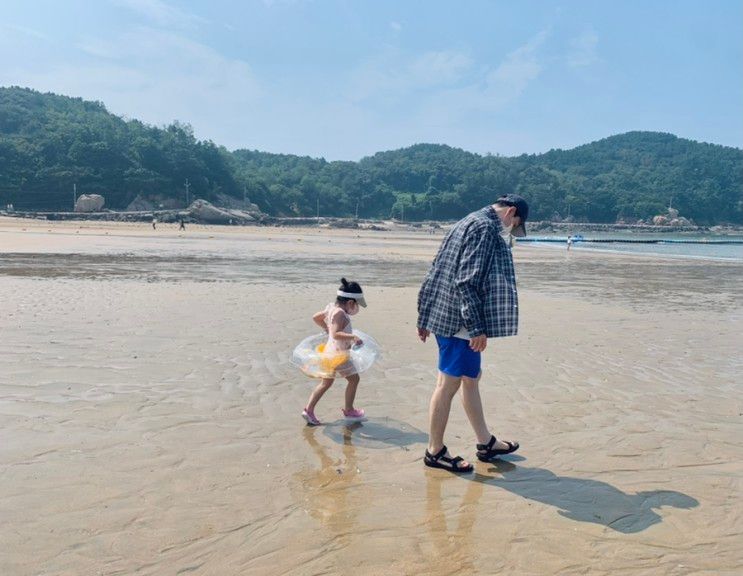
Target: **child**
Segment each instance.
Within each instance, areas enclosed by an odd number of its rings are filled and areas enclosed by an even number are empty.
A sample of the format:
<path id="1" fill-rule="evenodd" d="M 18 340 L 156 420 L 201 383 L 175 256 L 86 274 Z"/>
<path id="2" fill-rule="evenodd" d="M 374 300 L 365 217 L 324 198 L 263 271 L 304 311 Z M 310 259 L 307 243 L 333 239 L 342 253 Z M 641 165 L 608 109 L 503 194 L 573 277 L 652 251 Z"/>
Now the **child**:
<path id="1" fill-rule="evenodd" d="M 362 340 L 353 334 L 350 317 L 358 313 L 359 306 L 367 307 L 360 285 L 356 282 L 350 282 L 342 277 L 335 302 L 327 305 L 325 309 L 314 314 L 313 321 L 329 334 L 322 354 L 330 358 L 337 358 L 338 362 L 333 362 L 334 377 L 323 378 L 312 393 L 301 415 L 311 426 L 322 424 L 315 416 L 314 409 L 317 403 L 332 385 L 336 376 L 344 376 L 348 382 L 345 392 L 345 407 L 342 412 L 346 421 L 357 422 L 365 419 L 364 409 L 355 409 L 353 405 L 360 378 L 348 356 L 348 352 L 353 346 L 362 344 Z"/>

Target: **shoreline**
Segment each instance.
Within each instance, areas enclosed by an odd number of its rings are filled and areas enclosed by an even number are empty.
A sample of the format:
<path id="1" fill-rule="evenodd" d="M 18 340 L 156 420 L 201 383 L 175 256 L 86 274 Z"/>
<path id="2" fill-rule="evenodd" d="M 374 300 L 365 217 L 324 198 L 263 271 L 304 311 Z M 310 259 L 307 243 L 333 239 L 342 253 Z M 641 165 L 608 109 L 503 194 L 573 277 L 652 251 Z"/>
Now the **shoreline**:
<path id="1" fill-rule="evenodd" d="M 429 233 L 433 229 L 445 229 L 453 224 L 456 220 L 436 221 L 425 220 L 406 222 L 386 219 L 361 219 L 337 217 L 276 217 L 263 214 L 254 216 L 252 220 L 244 220 L 244 215 L 235 217 L 235 221 L 232 225 L 224 221 L 197 221 L 185 209 L 179 210 L 159 210 L 135 212 L 113 211 L 94 213 L 56 212 L 14 212 L 0 211 L 0 220 L 9 219 L 19 219 L 25 221 L 58 222 L 69 222 L 73 223 L 90 222 L 149 223 L 153 217 L 158 217 L 160 224 L 177 224 L 180 217 L 186 214 L 186 223 L 190 225 L 211 225 L 223 227 L 275 227 L 298 228 L 314 227 L 336 229 L 369 230 L 384 232 L 399 229 Z M 565 234 L 569 235 L 581 232 L 618 232 L 644 234 L 706 234 L 723 237 L 743 235 L 743 225 L 722 224 L 707 226 L 665 226 L 642 224 L 576 223 L 545 221 L 530 222 L 530 235 L 541 234 Z"/>
<path id="2" fill-rule="evenodd" d="M 292 252 L 302 254 L 314 250 L 337 254 L 341 245 L 325 246 L 327 238 L 335 242 L 348 239 L 358 246 L 358 255 L 379 258 L 386 254 L 393 260 L 412 258 L 430 263 L 446 229 L 424 230 L 402 226 L 387 230 L 332 228 L 309 226 L 232 226 L 201 224 L 188 224 L 185 232 L 178 229 L 178 224 L 159 223 L 154 231 L 148 223 L 80 220 L 58 221 L 30 220 L 0 216 L 0 253 L 63 253 L 84 252 L 88 250 L 86 238 L 98 238 L 102 240 L 99 252 L 121 253 L 126 251 L 126 238 L 136 239 L 143 249 L 148 248 L 163 250 L 165 255 L 174 250 L 182 252 L 187 245 L 224 240 L 245 241 L 262 252 L 274 250 L 270 242 L 280 242 Z M 610 261 L 621 259 L 638 259 L 642 261 L 677 261 L 681 260 L 737 263 L 742 260 L 737 256 L 717 256 L 602 249 L 600 242 L 594 245 L 575 243 L 571 254 L 586 258 L 592 256 Z M 514 259 L 536 260 L 545 257 L 558 260 L 568 258 L 564 243 L 516 242 Z M 238 250 L 245 249 L 240 243 L 231 247 Z M 47 242 L 46 237 L 55 237 L 54 243 Z M 713 246 L 700 243 L 701 248 Z M 33 239 L 24 236 L 33 235 Z"/>
<path id="3" fill-rule="evenodd" d="M 394 228 L 379 230 L 366 228 L 355 229 L 300 225 L 293 226 L 231 225 L 206 224 L 194 223 L 188 224 L 185 232 L 179 231 L 177 223 L 159 223 L 154 231 L 148 222 L 131 222 L 91 220 L 71 220 L 53 221 L 7 217 L 0 216 L 0 233 L 33 232 L 31 233 L 70 235 L 138 236 L 144 238 L 202 237 L 208 235 L 231 237 L 237 236 L 254 237 L 302 237 L 331 236 L 391 240 L 404 240 L 440 242 L 445 233 L 444 227 L 432 231 L 405 224 L 393 224 Z M 522 243 L 517 243 L 518 249 L 528 249 L 530 242 Z"/>

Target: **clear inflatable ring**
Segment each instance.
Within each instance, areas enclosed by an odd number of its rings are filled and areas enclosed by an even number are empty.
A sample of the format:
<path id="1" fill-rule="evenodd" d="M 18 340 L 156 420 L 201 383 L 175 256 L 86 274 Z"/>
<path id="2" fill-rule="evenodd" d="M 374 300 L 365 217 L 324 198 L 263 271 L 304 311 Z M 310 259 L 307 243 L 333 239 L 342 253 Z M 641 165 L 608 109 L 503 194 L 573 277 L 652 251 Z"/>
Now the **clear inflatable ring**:
<path id="1" fill-rule="evenodd" d="M 297 367 L 306 375 L 313 378 L 326 378 L 345 377 L 364 372 L 371 367 L 379 355 L 379 346 L 375 339 L 364 332 L 354 329 L 353 334 L 362 340 L 363 344 L 352 347 L 350 350 L 325 353 L 325 347 L 328 337 L 327 333 L 321 333 L 310 336 L 301 341 L 293 351 L 292 362 Z"/>

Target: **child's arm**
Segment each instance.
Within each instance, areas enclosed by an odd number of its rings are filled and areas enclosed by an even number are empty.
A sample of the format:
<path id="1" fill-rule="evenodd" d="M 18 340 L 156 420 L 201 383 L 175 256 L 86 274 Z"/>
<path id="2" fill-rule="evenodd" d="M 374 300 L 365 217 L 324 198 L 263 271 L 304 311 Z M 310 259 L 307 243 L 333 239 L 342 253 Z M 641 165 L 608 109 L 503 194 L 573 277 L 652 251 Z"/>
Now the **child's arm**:
<path id="1" fill-rule="evenodd" d="M 338 340 L 351 340 L 356 344 L 360 344 L 363 342 L 358 337 L 351 333 L 343 332 L 340 330 L 341 326 L 340 324 L 343 317 L 341 314 L 334 314 L 330 321 L 329 332 L 330 336 Z"/>
<path id="2" fill-rule="evenodd" d="M 314 323 L 315 323 L 326 332 L 329 331 L 325 321 L 325 313 L 326 315 L 325 309 L 314 314 L 312 319 Z"/>

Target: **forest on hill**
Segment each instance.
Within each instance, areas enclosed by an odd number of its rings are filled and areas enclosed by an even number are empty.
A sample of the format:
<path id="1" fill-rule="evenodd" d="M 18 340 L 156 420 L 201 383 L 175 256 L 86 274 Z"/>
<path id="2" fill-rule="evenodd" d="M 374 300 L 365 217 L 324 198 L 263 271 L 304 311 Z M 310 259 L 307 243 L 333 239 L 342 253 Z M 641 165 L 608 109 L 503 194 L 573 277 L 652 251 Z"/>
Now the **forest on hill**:
<path id="1" fill-rule="evenodd" d="M 225 195 L 257 204 L 266 213 L 278 216 L 322 216 L 444 220 L 458 218 L 506 193 L 515 192 L 530 200 L 532 220 L 565 220 L 606 222 L 647 220 L 673 206 L 683 216 L 701 225 L 743 224 L 743 150 L 688 140 L 662 132 L 631 132 L 613 136 L 569 150 L 552 150 L 547 153 L 512 157 L 480 155 L 444 145 L 418 144 L 399 150 L 380 152 L 357 162 L 336 161 L 247 150 L 231 151 L 210 141 L 197 140 L 189 124 L 177 122 L 161 128 L 110 114 L 103 103 L 13 87 L 0 89 L 0 207 L 12 203 L 16 210 L 60 211 L 72 208 L 73 192 L 103 194 L 108 209 L 123 210 L 137 200 L 175 209 L 198 197 L 218 203 Z"/>

